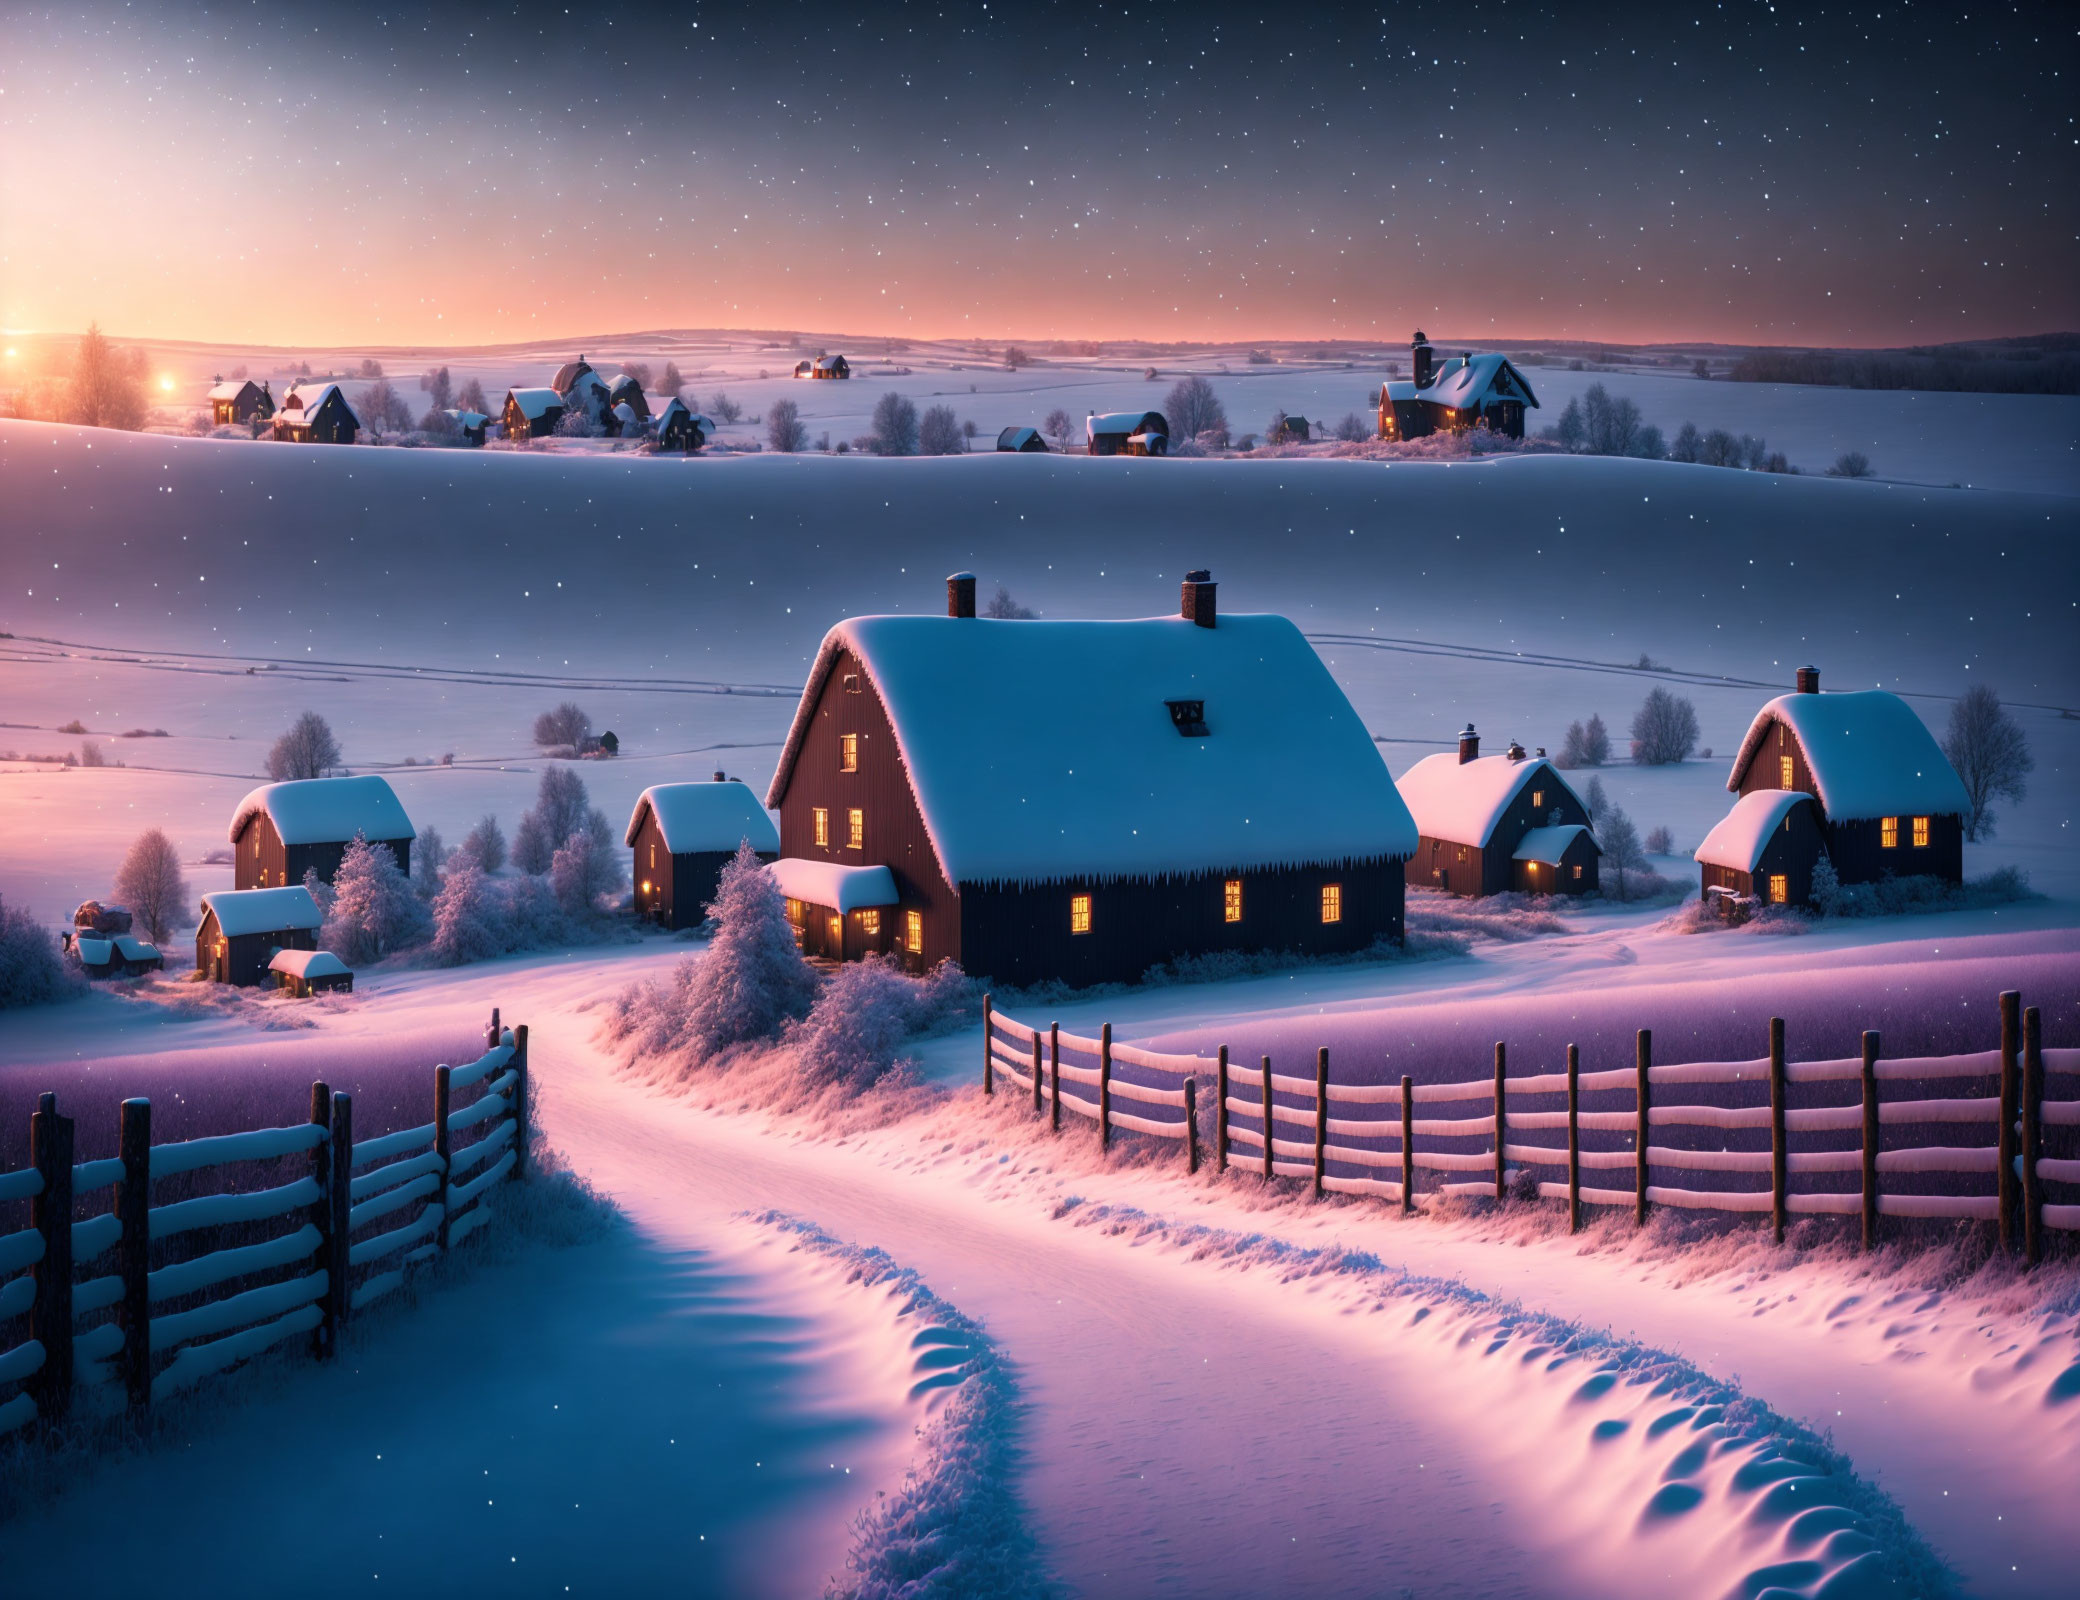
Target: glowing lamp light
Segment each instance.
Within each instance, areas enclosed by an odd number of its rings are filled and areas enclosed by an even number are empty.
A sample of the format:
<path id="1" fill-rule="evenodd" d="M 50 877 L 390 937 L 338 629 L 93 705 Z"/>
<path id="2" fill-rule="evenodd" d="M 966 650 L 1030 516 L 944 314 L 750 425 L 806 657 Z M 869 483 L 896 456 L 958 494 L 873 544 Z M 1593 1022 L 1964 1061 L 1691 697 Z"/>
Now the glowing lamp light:
<path id="1" fill-rule="evenodd" d="M 160 381 L 162 390 L 170 392 L 175 388 L 175 380 L 171 375 L 162 377 Z"/>

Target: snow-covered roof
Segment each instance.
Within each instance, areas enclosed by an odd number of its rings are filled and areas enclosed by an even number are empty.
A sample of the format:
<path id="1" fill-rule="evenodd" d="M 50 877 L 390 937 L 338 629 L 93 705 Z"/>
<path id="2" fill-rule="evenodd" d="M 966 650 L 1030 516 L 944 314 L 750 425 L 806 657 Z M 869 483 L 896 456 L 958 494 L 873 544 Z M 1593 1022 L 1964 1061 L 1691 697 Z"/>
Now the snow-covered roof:
<path id="1" fill-rule="evenodd" d="M 642 394 L 640 380 L 633 374 L 625 372 L 614 377 L 609 383 L 609 393 L 615 395 L 623 395 L 632 388 L 638 396 Z"/>
<path id="2" fill-rule="evenodd" d="M 1411 402 L 1423 397 L 1423 391 L 1418 390 L 1412 380 L 1391 380 L 1384 385 L 1388 401 L 1393 402 Z"/>
<path id="3" fill-rule="evenodd" d="M 1392 392 L 1395 386 L 1389 384 L 1390 399 L 1420 398 L 1454 409 L 1470 409 L 1495 399 L 1520 399 L 1535 409 L 1539 404 L 1521 373 L 1499 352 L 1478 352 L 1464 358 L 1454 357 L 1444 362 L 1428 387 L 1405 396 Z"/>
<path id="4" fill-rule="evenodd" d="M 1754 873 L 1769 840 L 1796 806 L 1811 803 L 1812 797 L 1803 791 L 1761 790 L 1741 797 L 1725 817 L 1716 824 L 1694 852 L 1694 859 L 1701 864 Z"/>
<path id="5" fill-rule="evenodd" d="M 1503 814 L 1534 776 L 1563 789 L 1579 803 L 1579 798 L 1547 759 L 1535 756 L 1516 761 L 1501 753 L 1462 763 L 1456 752 L 1444 752 L 1421 759 L 1398 780 L 1399 790 L 1422 836 L 1485 849 Z"/>
<path id="6" fill-rule="evenodd" d="M 614 416 L 625 426 L 636 423 L 639 419 L 636 412 L 626 401 L 615 404 L 612 410 Z"/>
<path id="7" fill-rule="evenodd" d="M 671 396 L 657 413 L 657 419 L 661 425 L 670 418 L 674 410 L 691 414 L 683 399 L 677 396 Z"/>
<path id="8" fill-rule="evenodd" d="M 332 952 L 321 950 L 281 950 L 274 953 L 267 970 L 288 973 L 306 980 L 313 978 L 349 975 L 350 969 Z"/>
<path id="9" fill-rule="evenodd" d="M 1132 435 L 1147 432 L 1167 433 L 1167 421 L 1159 413 L 1151 411 L 1130 411 L 1126 412 L 1089 415 L 1087 419 L 1087 437 L 1102 434 Z"/>
<path id="10" fill-rule="evenodd" d="M 779 804 L 823 684 L 841 651 L 862 661 L 893 721 L 899 752 L 939 861 L 954 884 L 1139 878 L 1210 870 L 1405 858 L 1414 852 L 1417 831 L 1364 724 L 1299 629 L 1280 615 L 1225 614 L 1212 629 L 1177 616 L 1125 621 L 955 619 L 929 616 L 870 616 L 844 621 L 826 635 L 779 763 L 767 804 Z M 1168 700 L 1202 700 L 1207 734 L 1181 737 Z"/>
<path id="11" fill-rule="evenodd" d="M 218 383 L 208 391 L 208 398 L 212 400 L 235 400 L 251 385 L 250 380 L 240 379 Z"/>
<path id="12" fill-rule="evenodd" d="M 129 961 L 147 961 L 161 959 L 161 953 L 155 945 L 148 941 L 130 934 L 114 935 L 113 943 L 122 958 Z"/>
<path id="13" fill-rule="evenodd" d="M 238 806 L 228 836 L 235 844 L 254 815 L 267 814 L 285 846 L 351 840 L 357 832 L 373 842 L 415 839 L 415 830 L 388 782 L 378 775 L 288 781 L 265 785 L 250 792 Z"/>
<path id="14" fill-rule="evenodd" d="M 799 858 L 782 858 L 768 864 L 777 885 L 786 897 L 844 913 L 863 908 L 893 906 L 899 901 L 892 873 L 886 866 L 857 866 Z"/>
<path id="15" fill-rule="evenodd" d="M 776 827 L 752 790 L 739 780 L 720 782 L 683 782 L 651 786 L 637 798 L 623 841 L 632 847 L 647 812 L 656 816 L 667 850 L 673 854 L 736 850 L 747 838 L 756 852 L 777 853 L 781 847 Z"/>
<path id="16" fill-rule="evenodd" d="M 318 930 L 324 920 L 309 891 L 300 885 L 216 892 L 203 896 L 204 911 L 215 913 L 220 933 L 227 938 L 295 929 Z"/>
<path id="17" fill-rule="evenodd" d="M 841 362 L 845 362 L 845 358 L 841 355 L 829 355 L 815 360 L 812 370 L 834 370 Z M 849 362 L 844 363 L 849 367 Z"/>
<path id="18" fill-rule="evenodd" d="M 552 387 L 559 393 L 566 392 L 585 376 L 597 377 L 596 369 L 581 356 L 577 360 L 563 364 L 557 371 L 552 380 Z"/>
<path id="19" fill-rule="evenodd" d="M 1734 761 L 1727 788 L 1736 791 L 1774 723 L 1787 724 L 1796 736 L 1815 779 L 1824 813 L 1834 822 L 1910 814 L 1963 814 L 1969 803 L 1963 786 L 1925 723 L 1898 695 L 1878 689 L 1843 693 L 1793 693 L 1773 699 L 1758 712 Z"/>
<path id="20" fill-rule="evenodd" d="M 1036 429 L 1029 426 L 1008 427 L 1000 431 L 997 442 L 998 449 L 1021 450 L 1027 442 L 1041 439 Z"/>
<path id="21" fill-rule="evenodd" d="M 490 421 L 488 415 L 469 410 L 450 408 L 445 411 L 445 415 L 456 422 L 458 426 L 466 430 L 481 427 Z"/>
<path id="22" fill-rule="evenodd" d="M 1129 436 L 1129 443 L 1140 444 L 1146 446 L 1155 441 L 1161 440 L 1166 441 L 1167 437 L 1161 430 L 1149 430 L 1135 433 Z"/>
<path id="23" fill-rule="evenodd" d="M 1577 824 L 1541 827 L 1527 831 L 1513 853 L 1513 859 L 1553 866 L 1560 866 L 1566 852 L 1578 838 L 1587 838 L 1592 849 L 1602 853 L 1588 827 Z"/>
<path id="24" fill-rule="evenodd" d="M 360 420 L 337 383 L 326 382 L 313 387 L 293 387 L 277 417 L 292 424 L 302 421 L 322 408 L 329 398 L 336 396 L 341 406 L 358 429 L 361 425 Z"/>
<path id="25" fill-rule="evenodd" d="M 522 415 L 531 421 L 538 420 L 551 409 L 562 408 L 564 404 L 562 395 L 558 390 L 547 388 L 509 389 L 508 400 L 518 405 Z"/>

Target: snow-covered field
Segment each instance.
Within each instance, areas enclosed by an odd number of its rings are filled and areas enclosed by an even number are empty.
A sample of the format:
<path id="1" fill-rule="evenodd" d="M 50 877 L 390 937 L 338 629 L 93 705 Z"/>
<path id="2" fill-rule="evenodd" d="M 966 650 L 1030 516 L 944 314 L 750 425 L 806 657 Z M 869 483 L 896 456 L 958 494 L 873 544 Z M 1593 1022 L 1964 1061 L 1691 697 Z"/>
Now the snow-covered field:
<path id="1" fill-rule="evenodd" d="M 840 1569 L 852 1516 L 898 1494 L 939 1391 L 902 1298 L 744 1214 L 775 1209 L 887 1256 L 988 1336 L 1017 1395 L 1010 1474 L 979 1483 L 1067 1590 L 1097 1595 L 1832 1593 L 1948 1561 L 1971 1593 L 2045 1594 L 2080 1551 L 2061 1500 L 2080 1467 L 2080 1289 L 2065 1266 L 2029 1285 L 1960 1251 L 1867 1266 L 1838 1250 L 1597 1232 L 1573 1248 L 1549 1231 L 1303 1203 L 1043 1140 L 1011 1109 L 978 1103 L 973 1030 L 924 1044 L 925 1108 L 845 1137 L 694 1106 L 630 1083 L 596 1036 L 602 999 L 695 947 L 657 937 L 441 972 L 379 966 L 347 1001 L 173 1013 L 116 995 L 0 1018 L 0 1159 L 38 1090 L 59 1088 L 94 1147 L 121 1094 L 145 1091 L 203 1123 L 229 1105 L 296 1104 L 313 1076 L 375 1090 L 463 1046 L 492 1004 L 533 1027 L 546 1134 L 626 1216 L 604 1243 L 483 1269 L 407 1310 L 343 1372 L 291 1371 L 34 1513 L 62 1541 L 84 1536 L 108 1496 L 129 1496 L 228 1592 L 270 1551 L 208 1486 L 234 1480 L 285 1521 L 335 1503 L 360 1543 L 321 1590 L 410 1566 L 444 1588 L 520 1580 L 598 1589 L 795 1594 Z M 919 460 L 314 449 L 0 424 L 0 750 L 52 756 L 92 739 L 122 768 L 0 762 L 0 896 L 55 923 L 108 877 L 137 830 L 166 827 L 198 893 L 229 885 L 229 865 L 205 865 L 275 735 L 306 707 L 329 718 L 355 771 L 384 771 L 416 821 L 455 840 L 486 810 L 513 824 L 539 779 L 532 716 L 569 697 L 621 736 L 623 755 L 579 770 L 617 824 L 645 785 L 722 770 L 763 785 L 822 631 L 845 614 L 937 610 L 956 567 L 1052 616 L 1169 613 L 1187 567 L 1211 566 L 1226 610 L 1284 611 L 1312 636 L 1398 773 L 1475 721 L 1488 740 L 1557 746 L 1568 722 L 1599 711 L 1617 734 L 1656 683 L 1693 698 L 1711 759 L 1601 775 L 1638 825 L 1675 831 L 1671 877 L 1724 806 L 1726 765 L 1754 710 L 1811 660 L 1829 685 L 1897 688 L 1940 731 L 1951 696 L 1990 681 L 2023 721 L 2038 767 L 1966 872 L 2020 865 L 2042 898 L 1968 913 L 1828 926 L 1795 938 L 1670 932 L 1667 906 L 1567 910 L 1562 930 L 1431 960 L 1320 968 L 1079 998 L 1049 1013 L 1175 1046 L 1350 1054 L 1435 1076 L 1469 1076 L 1494 1039 L 1617 1050 L 1637 1025 L 1703 1055 L 1783 1014 L 1819 1049 L 1863 1025 L 1932 1049 L 1983 1048 L 1995 991 L 2021 986 L 2054 1044 L 2080 1043 L 2080 875 L 2068 781 L 2080 758 L 2080 506 L 2074 401 L 1877 395 L 1629 378 L 1650 420 L 1762 431 L 1808 466 L 1863 447 L 1892 482 L 1862 483 L 1571 457 L 1442 464 L 979 457 Z M 748 405 L 782 391 L 842 437 L 884 386 L 974 384 L 983 426 L 1161 394 L 1134 374 L 928 370 L 842 385 L 745 378 L 742 352 L 715 367 Z M 1369 374 L 1237 372 L 1230 413 L 1361 409 Z M 253 1466 L 292 1414 L 327 1461 L 405 1453 L 423 1504 L 341 1466 L 322 1484 Z M 463 1347 L 484 1437 L 456 1439 L 431 1408 L 448 1381 L 418 1356 Z M 589 1417 L 578 1456 L 560 1432 L 566 1402 Z"/>

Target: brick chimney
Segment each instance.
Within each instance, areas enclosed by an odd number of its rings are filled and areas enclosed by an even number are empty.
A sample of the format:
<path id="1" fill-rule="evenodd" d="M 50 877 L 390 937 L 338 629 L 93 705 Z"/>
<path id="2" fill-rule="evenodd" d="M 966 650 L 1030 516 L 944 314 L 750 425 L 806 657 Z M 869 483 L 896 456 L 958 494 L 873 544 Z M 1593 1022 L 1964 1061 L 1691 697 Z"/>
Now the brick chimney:
<path id="1" fill-rule="evenodd" d="M 1816 694 L 1820 693 L 1819 671 L 1816 667 L 1808 665 L 1797 669 L 1796 678 L 1796 689 L 1799 694 Z"/>
<path id="2" fill-rule="evenodd" d="M 1462 731 L 1459 737 L 1459 763 L 1465 764 L 1475 760 L 1479 755 L 1479 737 L 1473 725 L 1469 722 Z"/>
<path id="3" fill-rule="evenodd" d="M 1419 389 L 1429 387 L 1433 374 L 1434 354 L 1425 334 L 1417 329 L 1412 342 L 1412 375 L 1415 386 Z"/>
<path id="4" fill-rule="evenodd" d="M 719 783 L 727 781 L 723 771 L 717 770 L 712 774 L 712 781 Z"/>
<path id="5" fill-rule="evenodd" d="M 1506 755 L 1508 760 L 1514 763 L 1519 763 L 1526 759 L 1526 753 L 1522 745 L 1513 739 L 1507 744 Z"/>
<path id="6" fill-rule="evenodd" d="M 976 617 L 976 577 L 973 573 L 959 572 L 947 577 L 948 617 L 972 619 Z"/>
<path id="7" fill-rule="evenodd" d="M 1186 573 L 1182 584 L 1181 615 L 1202 627 L 1213 629 L 1216 625 L 1216 584 L 1208 570 L 1198 569 Z"/>

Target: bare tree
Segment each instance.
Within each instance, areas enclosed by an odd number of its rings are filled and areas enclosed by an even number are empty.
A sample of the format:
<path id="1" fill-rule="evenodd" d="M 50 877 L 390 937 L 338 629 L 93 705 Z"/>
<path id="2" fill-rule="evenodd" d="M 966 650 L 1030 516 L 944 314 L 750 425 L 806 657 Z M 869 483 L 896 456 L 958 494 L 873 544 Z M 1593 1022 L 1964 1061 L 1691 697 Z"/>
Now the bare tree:
<path id="1" fill-rule="evenodd" d="M 91 325 L 76 348 L 67 419 L 88 426 L 137 431 L 143 427 L 147 409 L 144 395 L 141 351 L 123 350 L 112 344 L 96 325 Z"/>
<path id="2" fill-rule="evenodd" d="M 566 701 L 536 717 L 533 727 L 533 740 L 539 746 L 550 748 L 567 747 L 575 751 L 581 749 L 591 730 L 590 716 L 574 703 Z"/>
<path id="3" fill-rule="evenodd" d="M 314 711 L 306 711 L 272 747 L 267 758 L 267 770 L 271 779 L 278 782 L 319 778 L 327 775 L 342 765 L 341 750 L 325 719 Z"/>
<path id="4" fill-rule="evenodd" d="M 1168 391 L 1163 404 L 1163 413 L 1172 430 L 1172 437 L 1182 440 L 1198 441 L 1203 433 L 1215 431 L 1225 435 L 1229 424 L 1224 409 L 1209 380 L 1194 373 L 1181 379 Z"/>
<path id="5" fill-rule="evenodd" d="M 984 617 L 1001 620 L 1033 619 L 1039 616 L 1037 612 L 1017 602 L 1004 585 L 1000 584 L 984 608 Z"/>
<path id="6" fill-rule="evenodd" d="M 872 416 L 869 446 L 876 455 L 898 456 L 917 454 L 919 446 L 919 419 L 915 404 L 898 391 L 888 391 L 876 403 Z"/>
<path id="7" fill-rule="evenodd" d="M 165 832 L 153 827 L 137 837 L 115 875 L 113 886 L 115 897 L 130 909 L 154 944 L 163 940 L 172 932 L 189 901 L 191 892 L 182 872 L 179 854 Z"/>
<path id="8" fill-rule="evenodd" d="M 1842 478 L 1859 479 L 1871 476 L 1871 467 L 1868 457 L 1861 452 L 1851 451 L 1839 456 L 1826 472 L 1827 476 Z"/>
<path id="9" fill-rule="evenodd" d="M 1645 848 L 1648 853 L 1666 856 L 1674 854 L 1674 837 L 1671 829 L 1664 825 L 1650 829 L 1645 839 Z"/>
<path id="10" fill-rule="evenodd" d="M 1335 424 L 1334 437 L 1341 442 L 1361 442 L 1367 438 L 1369 431 L 1363 419 L 1355 412 L 1348 412 Z"/>
<path id="11" fill-rule="evenodd" d="M 769 446 L 774 450 L 783 453 L 796 453 L 805 449 L 807 444 L 807 432 L 799 417 L 799 408 L 793 400 L 781 399 L 774 402 L 766 417 Z"/>
<path id="12" fill-rule="evenodd" d="M 1695 746 L 1699 735 L 1699 726 L 1692 702 L 1657 686 L 1650 692 L 1632 721 L 1630 732 L 1632 760 L 1641 765 L 1663 765 L 1679 762 L 1687 758 Z"/>
<path id="13" fill-rule="evenodd" d="M 1016 345 L 1008 345 L 1004 352 L 1004 364 L 1008 370 L 1014 371 L 1032 364 L 1030 355 L 1022 348 Z"/>
<path id="14" fill-rule="evenodd" d="M 955 412 L 950 406 L 934 405 L 925 410 L 920 421 L 918 439 L 920 452 L 927 455 L 943 455 L 963 453 L 966 447 Z"/>
<path id="15" fill-rule="evenodd" d="M 1977 684 L 1953 705 L 1942 749 L 1964 785 L 1969 806 L 1964 819 L 1966 839 L 1976 842 L 1993 836 L 1995 815 L 1991 802 L 1997 798 L 2019 801 L 2026 795 L 2025 777 L 2035 767 L 2022 728 L 2003 708 L 1994 688 Z"/>
<path id="16" fill-rule="evenodd" d="M 1614 885 L 1617 899 L 1629 900 L 1629 888 L 1625 873 L 1642 871 L 1646 865 L 1636 829 L 1622 808 L 1613 805 L 1597 827 L 1597 840 L 1603 851 L 1601 874 L 1606 885 Z"/>
<path id="17" fill-rule="evenodd" d="M 742 406 L 724 391 L 718 390 L 710 402 L 709 409 L 720 422 L 727 424 L 735 424 L 741 420 L 743 413 Z"/>
<path id="18" fill-rule="evenodd" d="M 622 373 L 635 379 L 641 389 L 647 393 L 651 390 L 652 370 L 647 363 L 632 361 L 620 364 Z"/>
<path id="19" fill-rule="evenodd" d="M 659 393 L 674 396 L 681 396 L 687 383 L 674 362 L 666 361 L 660 383 Z"/>
<path id="20" fill-rule="evenodd" d="M 378 435 L 408 430 L 412 424 L 411 411 L 403 396 L 386 380 L 379 380 L 362 391 L 355 404 L 355 411 L 364 426 Z"/>
<path id="21" fill-rule="evenodd" d="M 1073 430 L 1073 419 L 1065 409 L 1058 407 L 1048 413 L 1042 424 L 1042 431 L 1055 445 L 1058 450 L 1065 448 Z"/>

